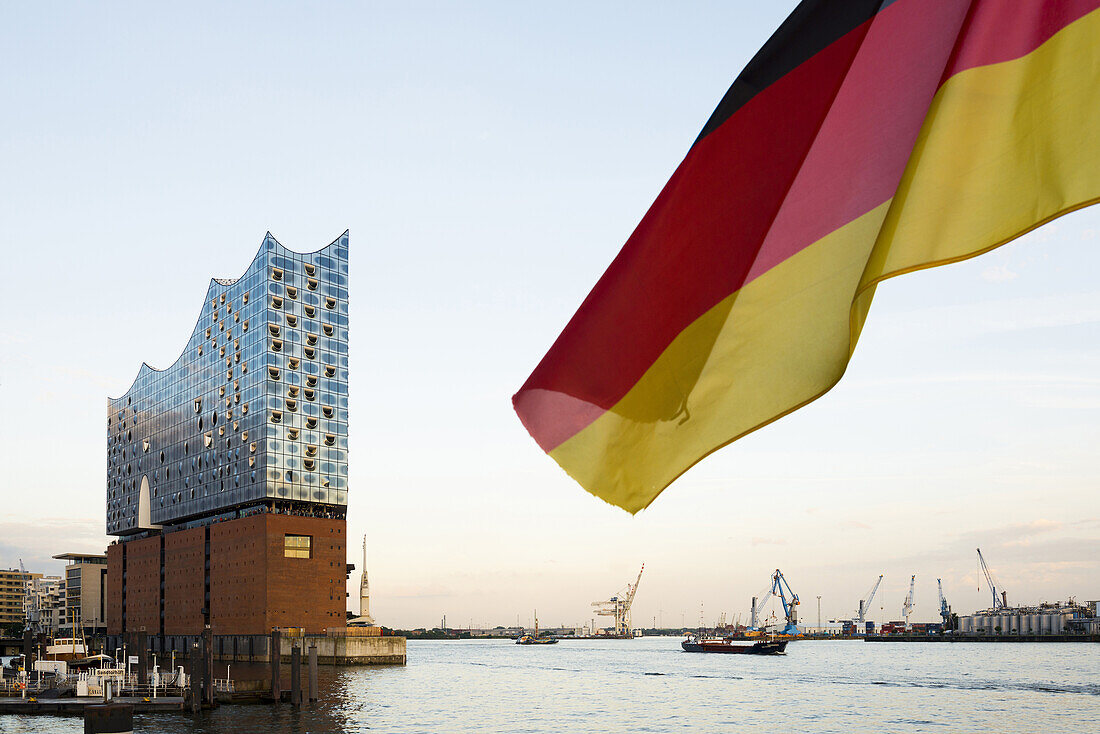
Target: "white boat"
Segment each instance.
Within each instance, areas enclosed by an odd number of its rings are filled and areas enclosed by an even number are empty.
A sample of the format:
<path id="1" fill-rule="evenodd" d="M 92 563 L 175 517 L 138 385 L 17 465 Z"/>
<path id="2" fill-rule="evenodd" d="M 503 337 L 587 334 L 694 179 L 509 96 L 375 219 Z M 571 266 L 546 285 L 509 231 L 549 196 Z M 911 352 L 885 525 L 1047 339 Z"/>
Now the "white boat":
<path id="1" fill-rule="evenodd" d="M 47 642 L 45 649 L 45 658 L 52 660 L 58 660 L 69 661 L 86 658 L 88 654 L 87 646 L 83 638 L 77 638 L 56 638 Z"/>

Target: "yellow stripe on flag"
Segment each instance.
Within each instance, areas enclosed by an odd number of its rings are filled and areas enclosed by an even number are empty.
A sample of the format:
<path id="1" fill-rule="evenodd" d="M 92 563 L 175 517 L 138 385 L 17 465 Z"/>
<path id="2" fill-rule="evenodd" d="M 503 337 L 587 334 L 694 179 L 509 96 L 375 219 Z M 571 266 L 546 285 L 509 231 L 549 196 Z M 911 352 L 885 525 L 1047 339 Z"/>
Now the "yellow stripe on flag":
<path id="1" fill-rule="evenodd" d="M 633 513 L 644 508 L 676 477 L 707 454 L 790 411 L 828 389 L 841 376 L 849 358 L 849 308 L 873 242 L 888 209 L 885 204 L 807 248 L 746 285 L 685 329 L 617 406 L 549 453 L 565 470 L 592 493 Z M 668 400 L 668 394 L 677 394 L 684 403 L 681 414 L 669 421 L 652 422 L 635 419 L 654 412 L 650 407 Z"/>

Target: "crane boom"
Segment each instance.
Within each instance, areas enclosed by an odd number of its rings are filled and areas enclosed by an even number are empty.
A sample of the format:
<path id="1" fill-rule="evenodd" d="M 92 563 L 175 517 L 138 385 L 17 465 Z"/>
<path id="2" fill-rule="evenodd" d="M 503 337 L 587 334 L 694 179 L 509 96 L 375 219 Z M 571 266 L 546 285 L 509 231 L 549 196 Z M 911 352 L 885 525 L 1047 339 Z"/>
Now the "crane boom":
<path id="1" fill-rule="evenodd" d="M 858 615 L 858 621 L 861 626 L 865 623 L 866 614 L 868 609 L 870 609 L 871 603 L 880 585 L 883 578 L 883 574 L 880 574 L 867 596 L 866 600 L 860 600 Z"/>
<path id="2" fill-rule="evenodd" d="M 770 588 L 762 597 L 753 597 L 753 603 L 750 617 L 750 629 L 758 629 L 760 611 L 764 608 L 773 595 L 774 588 Z"/>
<path id="3" fill-rule="evenodd" d="M 902 609 L 902 613 L 905 619 L 905 624 L 907 631 L 910 627 L 909 620 L 910 615 L 915 604 L 915 575 L 911 576 L 911 581 L 908 593 L 904 601 Z"/>
<path id="4" fill-rule="evenodd" d="M 640 569 L 634 584 L 632 586 L 628 585 L 627 598 L 627 605 L 632 604 L 635 595 L 640 584 L 640 580 L 644 571 L 644 562 Z"/>
<path id="5" fill-rule="evenodd" d="M 1003 609 L 1007 607 L 1007 593 L 1002 589 L 998 595 L 998 588 L 999 584 L 988 567 L 981 552 L 980 548 L 977 548 L 977 556 L 980 568 L 984 575 L 993 598 L 993 610 Z M 980 592 L 980 578 L 978 589 Z"/>

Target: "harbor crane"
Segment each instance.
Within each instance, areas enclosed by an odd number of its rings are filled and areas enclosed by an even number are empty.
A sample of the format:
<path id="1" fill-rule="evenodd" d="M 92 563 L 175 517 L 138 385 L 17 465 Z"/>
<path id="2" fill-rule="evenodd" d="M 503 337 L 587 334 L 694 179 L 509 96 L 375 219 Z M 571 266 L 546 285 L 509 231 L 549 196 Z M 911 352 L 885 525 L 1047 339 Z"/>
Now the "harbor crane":
<path id="1" fill-rule="evenodd" d="M 950 621 L 951 613 L 950 606 L 948 605 L 942 589 L 942 580 L 937 577 L 937 582 L 939 599 L 940 615 L 943 622 L 943 628 L 946 632 L 950 627 Z"/>
<path id="2" fill-rule="evenodd" d="M 999 584 L 988 567 L 981 552 L 980 548 L 977 548 L 977 557 L 980 568 L 984 575 L 992 595 L 993 603 L 992 610 L 995 611 L 1007 608 L 1007 593 L 1002 589 L 998 592 Z M 978 591 L 980 591 L 981 578 L 978 579 Z"/>
<path id="3" fill-rule="evenodd" d="M 864 627 L 867 611 L 870 609 L 871 603 L 883 579 L 883 575 L 881 573 L 878 578 L 871 588 L 865 599 L 859 600 L 858 621 L 860 628 Z"/>
<path id="4" fill-rule="evenodd" d="M 909 590 L 904 600 L 902 608 L 902 614 L 905 620 L 905 626 L 906 630 L 911 629 L 909 618 L 915 604 L 915 575 L 912 575 Z"/>
<path id="5" fill-rule="evenodd" d="M 614 637 L 630 637 L 631 622 L 630 617 L 631 608 L 644 568 L 644 562 L 633 585 L 628 583 L 625 590 L 605 601 L 592 602 L 592 606 L 597 608 L 595 613 L 600 616 L 610 616 L 614 618 Z"/>
<path id="6" fill-rule="evenodd" d="M 751 612 L 751 618 L 750 629 L 757 630 L 760 613 L 772 596 L 779 596 L 785 614 L 786 624 L 781 634 L 794 635 L 801 634 L 797 628 L 797 608 L 800 603 L 798 595 L 794 593 L 780 570 L 776 569 L 772 576 L 772 582 L 768 591 L 758 601 L 754 596 Z"/>

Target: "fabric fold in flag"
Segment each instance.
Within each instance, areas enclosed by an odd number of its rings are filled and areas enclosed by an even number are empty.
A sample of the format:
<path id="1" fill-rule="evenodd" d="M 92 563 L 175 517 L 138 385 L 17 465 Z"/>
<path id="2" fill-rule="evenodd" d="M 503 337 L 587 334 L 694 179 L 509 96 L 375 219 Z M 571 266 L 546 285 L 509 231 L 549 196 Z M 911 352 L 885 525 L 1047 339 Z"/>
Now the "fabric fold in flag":
<path id="1" fill-rule="evenodd" d="M 974 257 L 1100 197 L 1100 0 L 805 0 L 797 8 L 739 75 L 646 215 L 512 402 L 534 440 L 586 490 L 633 513 L 647 507 L 669 484 L 706 455 L 825 394 L 840 379 L 853 352 L 877 284 L 895 275 Z"/>

